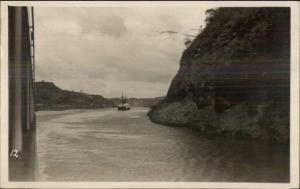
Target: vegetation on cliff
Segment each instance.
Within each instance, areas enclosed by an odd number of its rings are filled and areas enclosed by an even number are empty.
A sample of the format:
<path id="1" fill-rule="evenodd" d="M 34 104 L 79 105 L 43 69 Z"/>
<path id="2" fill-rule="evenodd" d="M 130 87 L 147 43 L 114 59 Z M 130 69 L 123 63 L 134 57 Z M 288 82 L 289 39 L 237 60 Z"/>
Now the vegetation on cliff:
<path id="1" fill-rule="evenodd" d="M 220 8 L 207 10 L 206 27 L 183 53 L 180 63 L 180 69 L 171 84 L 166 98 L 155 106 L 148 114 L 152 121 L 173 126 L 188 126 L 207 134 L 257 138 L 281 141 L 289 141 L 289 116 L 290 62 L 290 8 Z"/>

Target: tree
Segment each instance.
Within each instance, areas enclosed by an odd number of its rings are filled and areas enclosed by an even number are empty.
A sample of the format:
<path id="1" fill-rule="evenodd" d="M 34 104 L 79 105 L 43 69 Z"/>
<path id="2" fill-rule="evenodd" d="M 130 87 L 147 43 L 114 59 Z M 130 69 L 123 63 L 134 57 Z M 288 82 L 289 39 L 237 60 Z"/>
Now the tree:
<path id="1" fill-rule="evenodd" d="M 191 39 L 185 39 L 185 42 L 184 43 L 187 49 L 190 45 L 191 45 L 192 41 Z"/>
<path id="2" fill-rule="evenodd" d="M 206 23 L 207 24 L 211 23 L 211 22 L 215 15 L 217 11 L 217 9 L 209 9 L 205 11 L 206 17 L 205 21 Z"/>

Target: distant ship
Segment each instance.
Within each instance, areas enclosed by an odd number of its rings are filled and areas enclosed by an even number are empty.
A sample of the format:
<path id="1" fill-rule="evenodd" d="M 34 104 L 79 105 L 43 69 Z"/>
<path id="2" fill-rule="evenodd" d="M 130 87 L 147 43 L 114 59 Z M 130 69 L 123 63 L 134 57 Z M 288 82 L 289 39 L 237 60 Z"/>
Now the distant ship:
<path id="1" fill-rule="evenodd" d="M 118 110 L 121 111 L 123 111 L 130 110 L 130 106 L 126 97 L 126 93 L 124 97 L 123 92 L 121 98 L 121 102 L 118 106 Z"/>

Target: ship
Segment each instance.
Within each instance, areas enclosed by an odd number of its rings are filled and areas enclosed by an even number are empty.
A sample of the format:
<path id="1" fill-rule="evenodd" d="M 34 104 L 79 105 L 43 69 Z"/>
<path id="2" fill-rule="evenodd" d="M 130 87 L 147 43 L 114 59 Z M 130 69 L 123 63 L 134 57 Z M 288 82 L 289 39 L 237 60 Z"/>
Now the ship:
<path id="1" fill-rule="evenodd" d="M 36 181 L 38 174 L 38 167 L 36 141 L 36 125 L 35 102 L 35 97 L 34 93 L 35 89 L 35 52 L 34 29 L 34 7 L 16 6 L 8 6 L 8 29 L 9 35 L 7 35 L 8 39 L 8 77 L 9 82 L 7 87 L 9 96 L 7 105 L 8 116 L 4 119 L 8 118 L 8 152 L 8 157 L 4 156 L 3 158 L 8 160 L 8 179 L 10 182 L 23 181 Z"/>
<path id="2" fill-rule="evenodd" d="M 131 110 L 130 109 L 130 104 L 129 104 L 125 93 L 125 97 L 123 94 L 123 92 L 121 98 L 121 102 L 118 106 L 118 110 L 121 111 Z"/>

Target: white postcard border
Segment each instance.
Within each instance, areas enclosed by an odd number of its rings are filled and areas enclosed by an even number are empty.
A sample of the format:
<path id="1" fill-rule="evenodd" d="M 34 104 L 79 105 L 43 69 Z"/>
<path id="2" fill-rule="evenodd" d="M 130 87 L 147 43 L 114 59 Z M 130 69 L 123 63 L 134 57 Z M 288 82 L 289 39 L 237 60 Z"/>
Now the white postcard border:
<path id="1" fill-rule="evenodd" d="M 271 189 L 295 188 L 299 187 L 299 52 L 299 20 L 300 16 L 299 13 L 300 3 L 295 1 L 177 1 L 173 2 L 167 1 L 90 1 L 70 1 L 66 2 L 58 1 L 48 1 L 44 2 L 40 1 L 6 1 L 1 3 L 1 118 L 1 152 L 0 156 L 1 160 L 1 178 L 0 187 L 7 188 L 273 188 Z M 290 174 L 291 178 L 290 183 L 248 183 L 226 182 L 9 182 L 8 179 L 8 49 L 8 17 L 7 12 L 9 6 L 22 6 L 59 7 L 63 6 L 68 7 L 91 7 L 95 6 L 104 7 L 150 7 L 154 8 L 159 7 L 222 7 L 291 7 L 291 91 L 290 118 L 291 122 L 290 151 Z"/>

